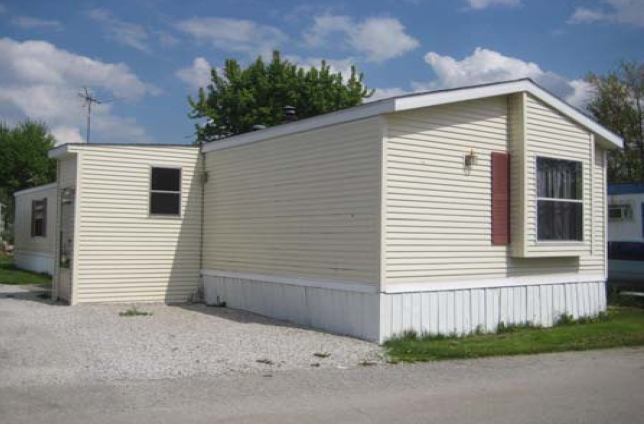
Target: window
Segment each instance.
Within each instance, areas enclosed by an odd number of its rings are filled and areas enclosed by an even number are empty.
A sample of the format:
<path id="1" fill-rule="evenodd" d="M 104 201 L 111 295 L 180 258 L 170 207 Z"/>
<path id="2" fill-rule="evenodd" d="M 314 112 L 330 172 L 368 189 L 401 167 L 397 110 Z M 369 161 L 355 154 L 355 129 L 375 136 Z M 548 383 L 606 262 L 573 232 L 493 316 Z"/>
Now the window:
<path id="1" fill-rule="evenodd" d="M 165 215 L 180 216 L 181 194 L 181 169 L 171 168 L 158 168 L 154 167 L 151 171 L 150 213 L 154 215 Z"/>
<path id="2" fill-rule="evenodd" d="M 538 241 L 581 241 L 583 237 L 583 212 L 582 189 L 582 166 L 580 162 L 546 158 L 537 158 L 537 196 L 538 218 Z"/>
<path id="3" fill-rule="evenodd" d="M 34 237 L 46 237 L 47 204 L 47 198 L 39 200 L 32 200 L 31 236 Z"/>
<path id="4" fill-rule="evenodd" d="M 609 205 L 609 220 L 623 220 L 632 218 L 632 210 L 630 205 Z"/>

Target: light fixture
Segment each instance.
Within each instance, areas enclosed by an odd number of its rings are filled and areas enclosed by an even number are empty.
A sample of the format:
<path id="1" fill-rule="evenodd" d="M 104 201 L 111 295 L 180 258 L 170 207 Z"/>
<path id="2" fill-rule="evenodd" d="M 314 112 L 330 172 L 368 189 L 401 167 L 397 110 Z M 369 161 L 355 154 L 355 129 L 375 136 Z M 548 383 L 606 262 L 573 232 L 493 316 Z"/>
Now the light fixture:
<path id="1" fill-rule="evenodd" d="M 477 156 L 476 155 L 473 149 L 471 149 L 470 153 L 466 154 L 464 158 L 465 164 L 465 166 L 469 168 L 470 167 L 476 163 Z"/>

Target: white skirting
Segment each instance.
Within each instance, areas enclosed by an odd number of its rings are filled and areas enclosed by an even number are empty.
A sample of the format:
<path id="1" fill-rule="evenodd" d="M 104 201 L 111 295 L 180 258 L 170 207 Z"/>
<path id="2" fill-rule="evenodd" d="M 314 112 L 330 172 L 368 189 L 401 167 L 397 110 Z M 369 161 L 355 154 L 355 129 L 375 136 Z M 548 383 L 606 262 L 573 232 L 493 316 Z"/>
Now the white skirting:
<path id="1" fill-rule="evenodd" d="M 311 327 L 381 343 L 396 335 L 412 329 L 420 333 L 464 335 L 479 330 L 493 333 L 500 323 L 510 324 L 531 323 L 543 326 L 551 326 L 560 315 L 570 315 L 575 318 L 595 315 L 606 310 L 605 285 L 603 281 L 553 283 L 515 286 L 444 289 L 433 291 L 384 293 L 360 291 L 351 291 L 334 287 L 316 287 L 311 284 L 299 285 L 285 278 L 285 283 L 278 283 L 279 278 L 272 277 L 267 281 L 260 276 L 244 275 L 242 279 L 229 273 L 217 276 L 211 272 L 203 273 L 205 300 L 207 304 L 218 304 L 225 302 L 228 307 L 245 310 Z"/>
<path id="2" fill-rule="evenodd" d="M 465 335 L 480 330 L 487 332 L 494 332 L 500 323 L 509 324 L 530 323 L 547 327 L 552 325 L 562 315 L 569 315 L 575 318 L 594 316 L 606 309 L 606 299 L 605 282 L 589 282 L 467 289 L 387 294 L 381 296 L 381 341 L 408 330 L 414 330 L 420 333 Z"/>
<path id="3" fill-rule="evenodd" d="M 14 262 L 16 267 L 38 273 L 46 273 L 50 275 L 54 274 L 54 255 L 40 252 L 16 251 L 14 253 Z"/>
<path id="4" fill-rule="evenodd" d="M 335 333 L 353 336 L 375 342 L 379 341 L 379 299 L 377 293 L 356 292 L 332 288 L 325 288 L 302 285 L 284 284 L 223 276 L 203 275 L 205 304 L 218 304 L 225 302 L 227 307 L 245 310 L 310 327 L 318 328 Z"/>

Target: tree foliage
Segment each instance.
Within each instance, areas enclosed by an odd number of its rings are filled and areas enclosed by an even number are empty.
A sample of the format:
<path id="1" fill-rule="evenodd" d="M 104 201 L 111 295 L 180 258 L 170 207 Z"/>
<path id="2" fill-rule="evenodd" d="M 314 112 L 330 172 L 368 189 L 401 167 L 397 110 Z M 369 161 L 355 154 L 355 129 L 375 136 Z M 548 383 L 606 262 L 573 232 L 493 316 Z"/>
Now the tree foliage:
<path id="1" fill-rule="evenodd" d="M 196 99 L 188 98 L 192 110 L 189 115 L 191 119 L 206 120 L 205 124 L 196 124 L 196 145 L 251 131 L 254 125 L 274 126 L 284 122 L 284 106 L 294 106 L 300 119 L 314 116 L 358 105 L 374 93 L 363 84 L 363 73 L 358 74 L 353 66 L 349 79 L 345 82 L 341 74 L 331 72 L 330 66 L 323 61 L 318 69 L 314 68 L 306 69 L 281 58 L 279 52 L 275 51 L 269 64 L 265 63 L 261 57 L 244 69 L 235 59 L 226 59 L 222 74 L 213 68 L 211 72 L 212 80 L 208 87 L 200 89 Z"/>
<path id="2" fill-rule="evenodd" d="M 40 122 L 26 121 L 12 128 L 0 123 L 0 201 L 6 204 L 10 222 L 13 210 L 13 194 L 17 191 L 55 181 L 55 160 L 48 158 L 47 153 L 54 145 L 54 138 L 50 135 L 47 127 Z"/>
<path id="3" fill-rule="evenodd" d="M 622 62 L 618 70 L 605 75 L 590 74 L 586 80 L 592 84 L 595 90 L 595 97 L 587 107 L 590 112 L 600 123 L 619 135 L 624 139 L 624 149 L 620 151 L 612 151 L 609 156 L 608 171 L 608 177 L 610 182 L 644 182 L 644 64 L 635 62 Z"/>

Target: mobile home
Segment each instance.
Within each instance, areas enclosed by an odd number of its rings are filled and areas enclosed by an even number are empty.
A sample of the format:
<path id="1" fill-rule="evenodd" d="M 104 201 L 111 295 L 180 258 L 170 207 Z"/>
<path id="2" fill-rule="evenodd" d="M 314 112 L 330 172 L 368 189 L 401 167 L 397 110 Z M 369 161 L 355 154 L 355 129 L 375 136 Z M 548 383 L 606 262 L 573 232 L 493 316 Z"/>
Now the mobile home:
<path id="1" fill-rule="evenodd" d="M 644 183 L 624 183 L 622 184 L 609 184 L 608 189 L 608 269 L 609 279 L 618 285 L 634 285 L 644 289 Z"/>
<path id="2" fill-rule="evenodd" d="M 56 226 L 57 184 L 53 183 L 16 192 L 14 195 L 15 203 L 14 248 L 14 260 L 17 267 L 27 270 L 54 275 Z"/>
<path id="3" fill-rule="evenodd" d="M 593 316 L 606 308 L 606 151 L 621 147 L 622 139 L 527 79 L 391 98 L 206 144 L 202 147 L 123 145 L 63 145 L 49 153 L 58 160 L 58 233 L 55 294 L 73 303 L 115 301 L 186 301 L 202 289 L 207 303 L 224 305 L 378 342 L 403 331 L 467 334 L 478 329 L 494 331 L 499 323 L 533 323 L 550 326 L 559 315 Z"/>

